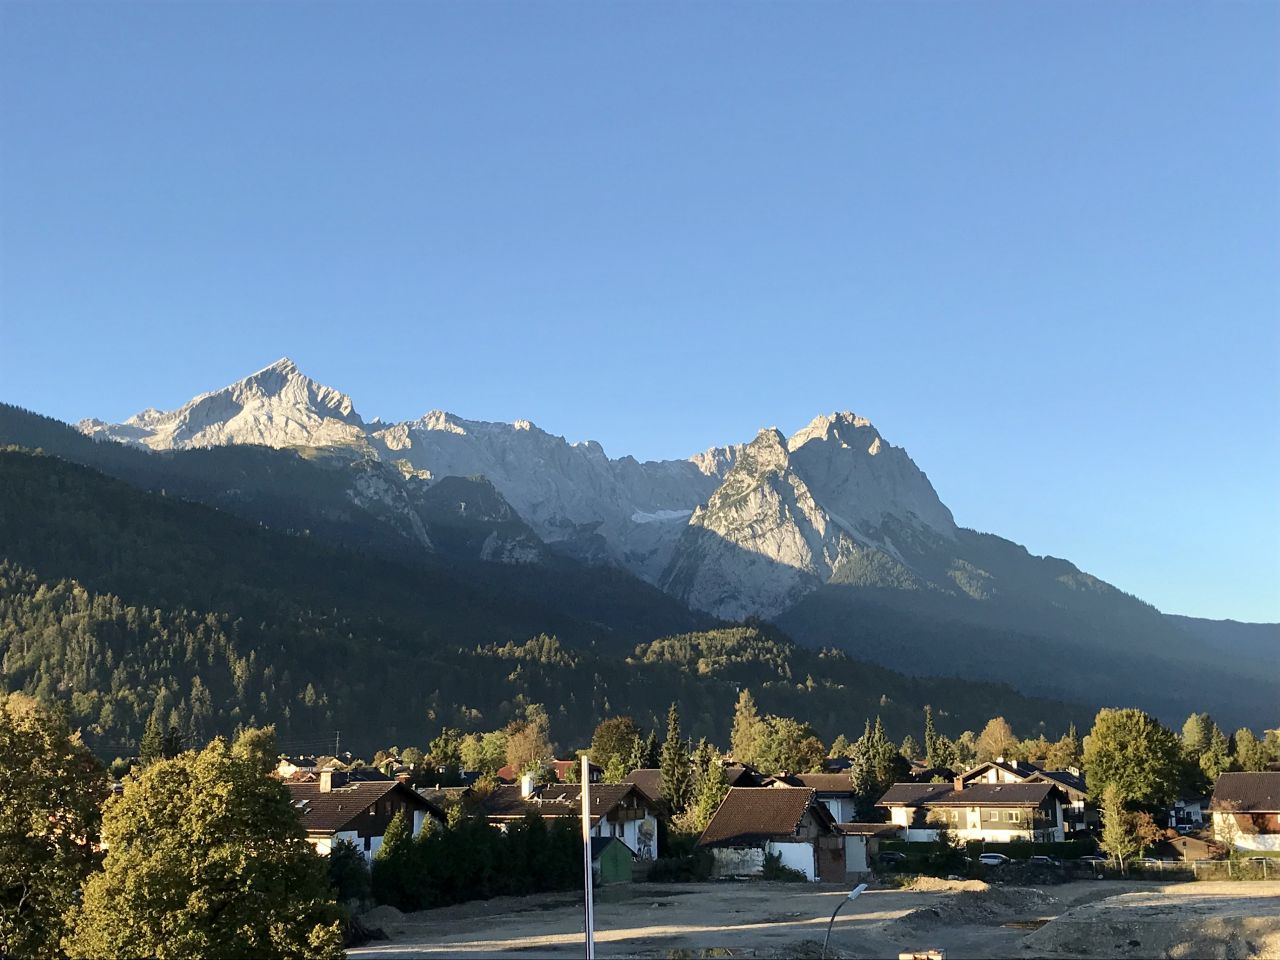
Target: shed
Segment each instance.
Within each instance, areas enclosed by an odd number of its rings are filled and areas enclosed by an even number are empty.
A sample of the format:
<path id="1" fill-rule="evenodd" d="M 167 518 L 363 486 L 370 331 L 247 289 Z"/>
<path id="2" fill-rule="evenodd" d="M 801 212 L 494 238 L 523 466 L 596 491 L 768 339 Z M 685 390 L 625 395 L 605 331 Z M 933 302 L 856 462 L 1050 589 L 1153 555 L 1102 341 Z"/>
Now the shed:
<path id="1" fill-rule="evenodd" d="M 593 878 L 596 882 L 604 884 L 631 881 L 633 874 L 632 867 L 635 857 L 634 852 L 618 837 L 591 837 L 591 851 L 593 871 Z"/>

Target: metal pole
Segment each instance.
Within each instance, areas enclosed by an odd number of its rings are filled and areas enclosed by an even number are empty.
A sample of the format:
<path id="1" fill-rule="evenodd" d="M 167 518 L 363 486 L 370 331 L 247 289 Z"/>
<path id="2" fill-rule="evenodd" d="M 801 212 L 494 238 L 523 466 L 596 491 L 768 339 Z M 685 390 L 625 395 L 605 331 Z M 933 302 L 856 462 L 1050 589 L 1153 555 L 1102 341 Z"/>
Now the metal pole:
<path id="1" fill-rule="evenodd" d="M 584 754 L 581 759 L 581 820 L 583 847 L 584 885 L 584 914 L 585 954 L 586 960 L 595 960 L 593 890 L 591 843 L 590 770 L 589 758 Z"/>
<path id="2" fill-rule="evenodd" d="M 825 960 L 834 921 L 840 910 L 848 903 L 856 899 L 860 894 L 866 890 L 867 884 L 863 883 L 854 888 L 837 906 L 834 910 L 828 925 L 822 948 L 821 955 L 822 960 Z"/>

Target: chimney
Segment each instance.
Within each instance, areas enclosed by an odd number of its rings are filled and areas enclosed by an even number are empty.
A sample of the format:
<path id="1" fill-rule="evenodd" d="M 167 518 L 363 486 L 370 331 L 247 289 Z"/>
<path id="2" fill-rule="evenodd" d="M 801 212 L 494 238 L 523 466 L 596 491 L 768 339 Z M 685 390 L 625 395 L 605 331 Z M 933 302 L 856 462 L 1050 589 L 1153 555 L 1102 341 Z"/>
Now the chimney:
<path id="1" fill-rule="evenodd" d="M 957 775 L 954 779 L 953 786 L 953 791 L 959 792 L 963 790 L 964 782 L 962 776 Z"/>
<path id="2" fill-rule="evenodd" d="M 529 798 L 535 791 L 535 776 L 531 773 L 524 773 L 520 779 L 521 798 Z"/>
<path id="3" fill-rule="evenodd" d="M 331 793 L 333 785 L 333 770 L 329 768 L 319 771 L 319 791 L 322 793 Z"/>

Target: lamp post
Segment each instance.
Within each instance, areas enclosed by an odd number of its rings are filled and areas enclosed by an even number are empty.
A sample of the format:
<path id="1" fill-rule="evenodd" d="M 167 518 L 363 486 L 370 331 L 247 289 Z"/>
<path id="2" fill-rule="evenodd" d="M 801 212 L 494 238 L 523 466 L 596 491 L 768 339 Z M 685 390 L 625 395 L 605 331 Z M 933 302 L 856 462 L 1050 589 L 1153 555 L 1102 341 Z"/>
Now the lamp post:
<path id="1" fill-rule="evenodd" d="M 591 844 L 590 772 L 590 764 L 588 756 L 584 754 L 581 758 L 581 824 L 583 848 L 584 874 L 584 916 L 585 956 L 586 960 L 595 960 L 593 886 Z"/>
<path id="2" fill-rule="evenodd" d="M 846 897 L 842 899 L 833 912 L 825 936 L 821 954 L 822 960 L 825 960 L 828 946 L 832 929 L 836 916 L 845 905 L 854 900 L 867 889 L 867 884 L 863 883 L 858 885 L 848 893 Z"/>

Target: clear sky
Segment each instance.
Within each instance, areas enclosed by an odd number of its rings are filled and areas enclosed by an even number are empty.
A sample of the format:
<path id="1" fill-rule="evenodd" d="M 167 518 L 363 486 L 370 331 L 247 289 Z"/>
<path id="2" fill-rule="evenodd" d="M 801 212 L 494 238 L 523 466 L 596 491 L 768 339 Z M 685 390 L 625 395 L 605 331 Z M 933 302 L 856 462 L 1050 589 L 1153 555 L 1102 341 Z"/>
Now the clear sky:
<path id="1" fill-rule="evenodd" d="M 1070 560 L 1173 613 L 1280 621 L 1280 3 L 467 3 L 26 3 L 0 2 L 0 398 L 62 418 L 121 419 L 147 406 L 171 407 L 289 354 L 308 374 L 351 393 L 361 414 L 400 420 L 438 407 L 483 420 L 527 417 L 550 431 L 644 458 L 681 456 L 776 425 L 789 433 L 820 412 L 852 408 L 913 455 L 961 522 Z"/>

